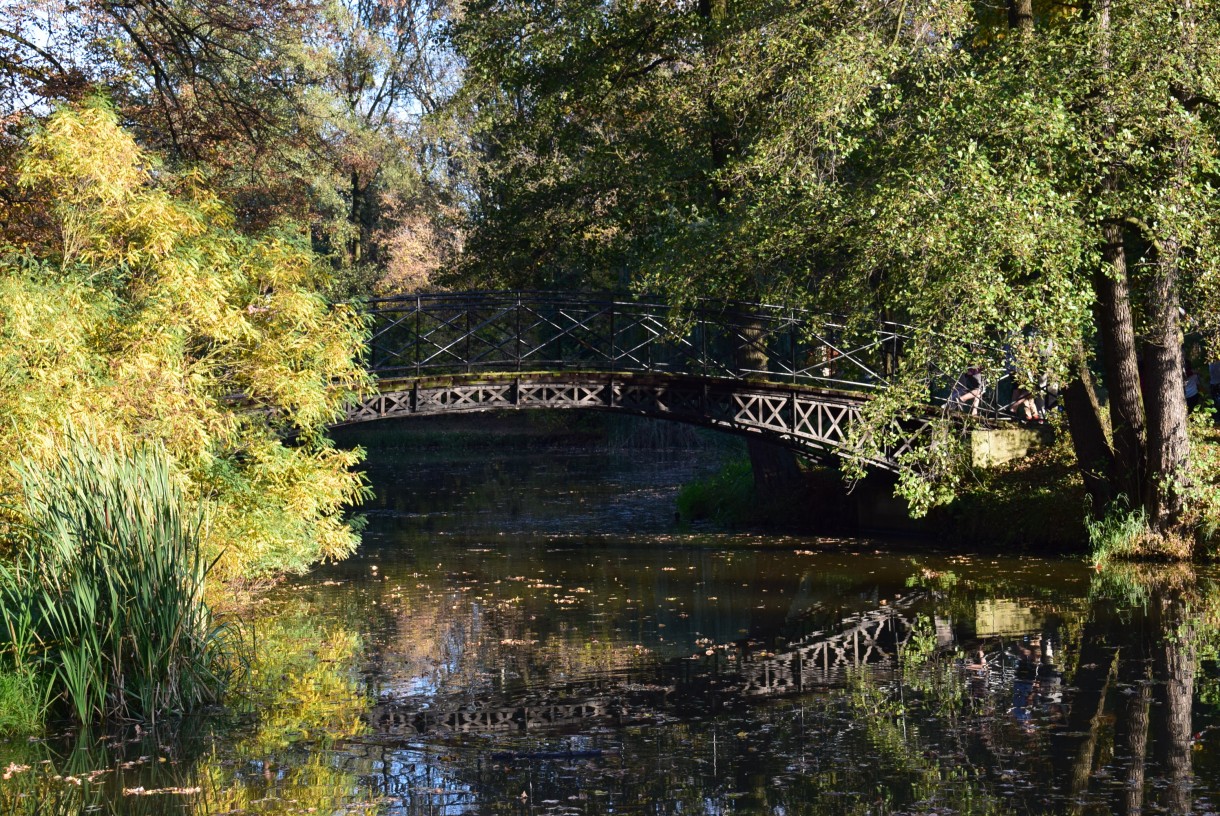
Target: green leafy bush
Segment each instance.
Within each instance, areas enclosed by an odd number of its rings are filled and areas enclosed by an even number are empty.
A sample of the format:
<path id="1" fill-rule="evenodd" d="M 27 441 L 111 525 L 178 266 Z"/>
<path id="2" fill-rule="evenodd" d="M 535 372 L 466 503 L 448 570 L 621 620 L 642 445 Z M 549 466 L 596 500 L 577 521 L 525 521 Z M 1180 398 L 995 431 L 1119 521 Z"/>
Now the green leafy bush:
<path id="1" fill-rule="evenodd" d="M 677 506 L 682 518 L 688 520 L 710 519 L 722 524 L 743 523 L 754 519 L 756 499 L 753 475 L 749 459 L 742 458 L 730 461 L 715 474 L 683 486 L 677 498 Z"/>
<path id="2" fill-rule="evenodd" d="M 343 414 L 344 404 L 371 383 L 360 358 L 367 329 L 355 309 L 327 302 L 320 294 L 331 284 L 327 268 L 309 248 L 307 230 L 284 222 L 259 235 L 247 235 L 199 174 L 173 175 L 121 128 L 114 110 L 100 100 L 62 109 L 26 137 L 19 165 L 27 195 L 46 205 L 45 241 L 0 248 L 0 493 L 19 494 L 21 478 L 12 465 L 27 459 L 50 469 L 70 424 L 85 425 L 106 445 L 132 447 L 153 439 L 173 457 L 181 489 L 206 512 L 202 549 L 221 581 L 253 581 L 350 554 L 359 538 L 342 513 L 368 495 L 356 451 L 337 450 L 325 437 L 326 426 Z"/>

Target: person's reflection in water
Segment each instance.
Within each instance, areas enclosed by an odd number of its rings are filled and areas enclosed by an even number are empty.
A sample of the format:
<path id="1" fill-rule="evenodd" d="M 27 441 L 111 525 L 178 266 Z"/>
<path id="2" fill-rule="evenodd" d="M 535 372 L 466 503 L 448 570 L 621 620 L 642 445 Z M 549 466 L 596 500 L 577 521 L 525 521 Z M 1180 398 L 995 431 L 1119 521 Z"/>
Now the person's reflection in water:
<path id="1" fill-rule="evenodd" d="M 1051 640 L 1041 635 L 1035 635 L 1026 643 L 1018 644 L 1013 652 L 1016 659 L 1013 687 L 1013 702 L 1011 712 L 1015 720 L 1022 725 L 1027 733 L 1035 733 L 1036 727 L 1033 716 L 1035 711 L 1043 711 L 1043 716 L 1053 719 L 1058 713 L 1060 676 L 1053 663 L 1053 648 Z"/>

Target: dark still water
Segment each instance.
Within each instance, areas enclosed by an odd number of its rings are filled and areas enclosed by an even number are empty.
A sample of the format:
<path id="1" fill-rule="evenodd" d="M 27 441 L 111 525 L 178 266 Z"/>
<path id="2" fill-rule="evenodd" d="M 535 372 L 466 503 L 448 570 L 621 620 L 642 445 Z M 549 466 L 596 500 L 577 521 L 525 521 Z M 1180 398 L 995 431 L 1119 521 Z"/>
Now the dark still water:
<path id="1" fill-rule="evenodd" d="M 0 813 L 254 814 L 1151 813 L 1210 813 L 1220 804 L 1220 674 L 1215 663 L 1220 606 L 1216 571 L 1156 567 L 1092 570 L 1078 560 L 957 555 L 922 546 L 694 532 L 674 524 L 676 486 L 715 466 L 719 453 L 610 450 L 598 445 L 544 446 L 522 434 L 490 445 L 408 448 L 378 453 L 370 470 L 379 492 L 360 553 L 277 588 L 257 606 L 252 668 L 255 692 L 239 711 L 203 716 L 157 731 L 127 730 L 0 745 Z"/>

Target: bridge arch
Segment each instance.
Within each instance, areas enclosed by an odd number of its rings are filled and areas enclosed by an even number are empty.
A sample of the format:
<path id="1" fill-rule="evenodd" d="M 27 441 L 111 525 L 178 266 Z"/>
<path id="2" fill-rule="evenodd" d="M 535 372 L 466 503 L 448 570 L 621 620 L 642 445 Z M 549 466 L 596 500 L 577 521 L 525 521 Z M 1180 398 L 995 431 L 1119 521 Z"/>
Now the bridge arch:
<path id="1" fill-rule="evenodd" d="M 686 375 L 662 374 L 642 375 L 600 372 L 564 372 L 507 376 L 467 375 L 381 383 L 380 391 L 350 408 L 340 426 L 401 417 L 508 410 L 592 410 L 675 421 L 744 436 L 758 436 L 814 458 L 850 453 L 848 433 L 865 401 L 855 396 L 761 382 L 727 382 Z M 892 460 L 875 460 L 873 465 L 885 469 L 892 467 Z"/>
<path id="2" fill-rule="evenodd" d="M 909 331 L 893 322 L 854 328 L 825 315 L 753 304 L 706 303 L 677 316 L 664 303 L 585 293 L 519 292 L 469 292 L 417 295 L 371 301 L 368 365 L 377 378 L 377 391 L 351 407 L 338 426 L 406 416 L 512 409 L 574 409 L 607 411 L 679 421 L 743 435 L 755 435 L 814 457 L 853 455 L 849 435 L 866 402 L 889 384 Z M 913 422 L 899 445 L 867 463 L 890 471 L 928 425 L 930 418 Z M 985 413 L 1000 415 L 994 387 L 983 407 Z"/>

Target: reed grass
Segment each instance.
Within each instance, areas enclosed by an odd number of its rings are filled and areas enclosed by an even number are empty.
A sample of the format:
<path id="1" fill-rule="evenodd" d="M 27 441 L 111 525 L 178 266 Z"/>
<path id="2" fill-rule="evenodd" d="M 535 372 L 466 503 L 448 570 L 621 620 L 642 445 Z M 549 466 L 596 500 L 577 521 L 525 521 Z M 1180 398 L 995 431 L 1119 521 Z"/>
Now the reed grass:
<path id="1" fill-rule="evenodd" d="M 163 450 L 150 444 L 127 452 L 104 449 L 87 438 L 70 434 L 54 461 L 42 467 L 29 462 L 20 465 L 25 521 L 8 532 L 20 540 L 17 562 L 0 568 L 0 639 L 14 670 L 29 672 L 46 683 L 46 699 L 64 706 L 81 723 L 111 717 L 153 721 L 167 713 L 181 713 L 218 699 L 228 679 L 232 662 L 226 630 L 213 622 L 203 596 L 207 566 L 199 553 L 201 514 L 190 509 Z"/>
<path id="2" fill-rule="evenodd" d="M 44 688 L 38 677 L 26 671 L 0 671 L 0 735 L 32 735 L 42 730 L 45 710 Z"/>

